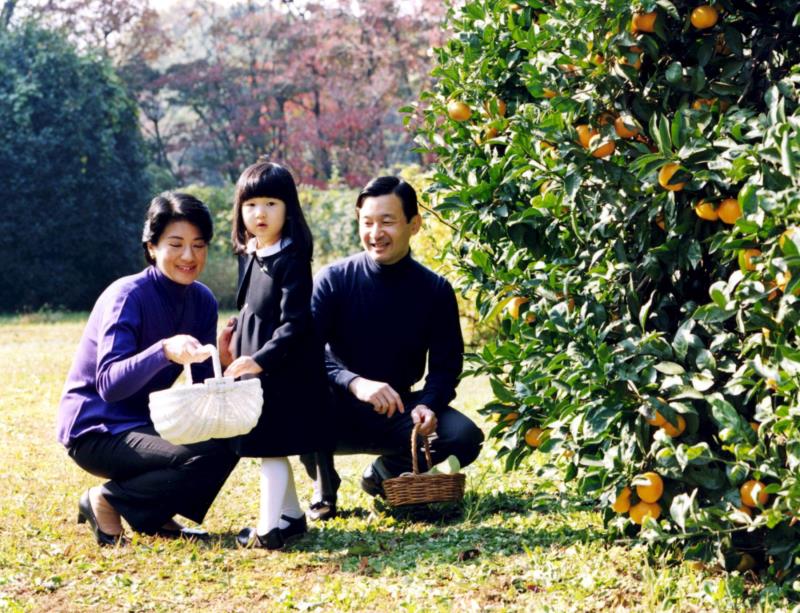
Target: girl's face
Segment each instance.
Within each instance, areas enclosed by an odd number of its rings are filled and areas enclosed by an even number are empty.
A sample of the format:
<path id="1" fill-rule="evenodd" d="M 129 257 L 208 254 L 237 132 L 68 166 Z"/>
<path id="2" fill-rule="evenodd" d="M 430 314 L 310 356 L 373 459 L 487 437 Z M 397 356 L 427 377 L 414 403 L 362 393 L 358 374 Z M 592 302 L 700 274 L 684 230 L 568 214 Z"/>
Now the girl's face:
<path id="1" fill-rule="evenodd" d="M 241 208 L 243 221 L 246 229 L 255 238 L 259 249 L 273 244 L 280 240 L 286 217 L 286 205 L 281 199 L 270 197 L 254 197 L 243 202 Z"/>
<path id="2" fill-rule="evenodd" d="M 203 270 L 207 258 L 208 246 L 199 229 L 188 221 L 182 220 L 172 222 L 166 226 L 157 243 L 149 243 L 148 250 L 158 269 L 171 280 L 179 284 L 188 285 L 195 281 Z"/>

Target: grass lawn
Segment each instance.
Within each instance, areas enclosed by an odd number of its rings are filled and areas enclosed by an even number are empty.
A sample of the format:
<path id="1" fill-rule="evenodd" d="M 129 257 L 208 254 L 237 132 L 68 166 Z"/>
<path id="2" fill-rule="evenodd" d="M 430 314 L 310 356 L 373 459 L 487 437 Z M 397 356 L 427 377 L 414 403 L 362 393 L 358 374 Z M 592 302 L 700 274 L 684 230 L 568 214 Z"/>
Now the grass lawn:
<path id="1" fill-rule="evenodd" d="M 332 611 L 420 611 L 771 610 L 785 605 L 777 589 L 759 584 L 756 577 L 649 560 L 642 545 L 611 543 L 604 538 L 599 513 L 575 498 L 563 484 L 549 480 L 534 466 L 505 475 L 487 447 L 476 464 L 466 469 L 468 494 L 462 513 L 393 512 L 379 508 L 359 489 L 357 478 L 368 457 L 347 455 L 337 461 L 344 480 L 340 494 L 341 518 L 312 527 L 311 533 L 284 552 L 236 549 L 234 537 L 240 528 L 253 524 L 257 514 L 258 461 L 242 460 L 224 487 L 203 526 L 215 535 L 209 543 L 195 544 L 140 536 L 127 548 L 98 549 L 85 525 L 75 525 L 79 493 L 99 481 L 76 467 L 53 437 L 57 402 L 84 323 L 83 316 L 51 314 L 0 318 L 0 476 L 0 610 L 251 611 L 311 610 Z M 463 380 L 456 406 L 481 422 L 476 410 L 489 398 L 486 380 Z M 310 483 L 293 459 L 301 499 L 310 496 Z"/>

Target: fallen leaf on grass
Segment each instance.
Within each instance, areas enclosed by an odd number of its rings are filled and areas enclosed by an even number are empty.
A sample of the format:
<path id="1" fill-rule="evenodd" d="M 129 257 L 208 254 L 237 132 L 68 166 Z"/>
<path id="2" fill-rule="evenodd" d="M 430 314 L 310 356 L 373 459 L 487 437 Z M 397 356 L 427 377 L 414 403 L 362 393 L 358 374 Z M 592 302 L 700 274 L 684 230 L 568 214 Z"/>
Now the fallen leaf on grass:
<path id="1" fill-rule="evenodd" d="M 358 543 L 349 547 L 346 554 L 355 556 L 358 555 L 366 555 L 378 553 L 380 549 L 378 546 L 366 543 Z"/>
<path id="2" fill-rule="evenodd" d="M 477 558 L 480 554 L 480 549 L 469 549 L 459 552 L 457 557 L 458 561 L 462 562 L 470 560 Z"/>

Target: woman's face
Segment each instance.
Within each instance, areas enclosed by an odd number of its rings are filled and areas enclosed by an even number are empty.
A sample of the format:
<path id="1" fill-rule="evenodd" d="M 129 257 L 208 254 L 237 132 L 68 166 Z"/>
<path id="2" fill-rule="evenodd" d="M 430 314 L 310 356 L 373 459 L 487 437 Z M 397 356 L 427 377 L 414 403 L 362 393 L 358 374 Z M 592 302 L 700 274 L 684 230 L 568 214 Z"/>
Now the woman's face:
<path id="1" fill-rule="evenodd" d="M 188 285 L 197 280 L 205 265 L 207 256 L 208 246 L 199 229 L 188 221 L 175 221 L 167 225 L 157 243 L 149 243 L 148 250 L 151 258 L 155 260 L 156 266 L 163 274 L 176 283 Z"/>

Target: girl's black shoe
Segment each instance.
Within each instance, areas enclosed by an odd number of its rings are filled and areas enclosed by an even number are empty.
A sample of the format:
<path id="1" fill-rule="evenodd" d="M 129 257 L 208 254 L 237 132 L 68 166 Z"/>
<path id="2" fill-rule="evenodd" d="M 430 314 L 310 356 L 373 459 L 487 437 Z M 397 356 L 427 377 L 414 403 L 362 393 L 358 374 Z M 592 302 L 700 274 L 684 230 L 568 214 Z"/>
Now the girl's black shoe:
<path id="1" fill-rule="evenodd" d="M 88 522 L 99 546 L 106 546 L 125 545 L 127 542 L 122 533 L 118 535 L 113 535 L 106 533 L 99 529 L 95 515 L 92 508 L 88 489 L 81 497 L 79 501 L 79 510 L 77 522 L 79 524 Z"/>
<path id="2" fill-rule="evenodd" d="M 285 520 L 289 525 L 285 528 L 279 530 L 285 542 L 298 537 L 308 532 L 307 521 L 305 515 L 295 518 L 285 515 L 281 515 L 281 519 Z"/>
<path id="3" fill-rule="evenodd" d="M 270 550 L 278 550 L 284 547 L 285 541 L 278 527 L 272 529 L 265 535 L 258 535 L 255 528 L 248 527 L 241 530 L 236 539 L 237 545 L 244 548 L 264 548 Z"/>

